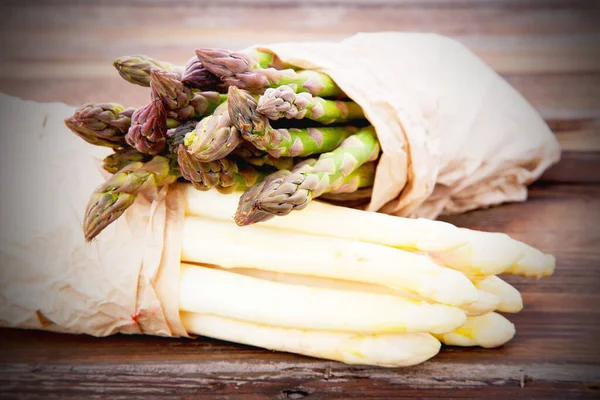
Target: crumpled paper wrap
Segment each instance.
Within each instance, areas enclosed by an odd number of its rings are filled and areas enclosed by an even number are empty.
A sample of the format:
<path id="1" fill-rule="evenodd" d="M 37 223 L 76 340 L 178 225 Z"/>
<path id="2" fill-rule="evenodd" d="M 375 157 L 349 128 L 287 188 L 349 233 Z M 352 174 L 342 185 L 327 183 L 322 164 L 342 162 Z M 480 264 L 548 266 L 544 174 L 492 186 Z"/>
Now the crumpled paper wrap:
<path id="1" fill-rule="evenodd" d="M 103 336 L 118 333 L 187 336 L 178 314 L 179 266 L 182 221 L 184 216 L 182 194 L 174 186 L 140 197 L 128 211 L 89 245 L 84 242 L 81 226 L 89 194 L 104 180 L 100 160 L 111 151 L 89 145 L 66 129 L 63 122 L 75 109 L 61 104 L 38 104 L 0 95 L 1 142 L 0 173 L 0 325 Z M 350 97 L 362 106 L 370 122 L 375 126 L 383 152 L 378 165 L 373 197 L 367 209 L 405 216 L 435 217 L 440 214 L 453 213 L 526 198 L 527 186 L 561 155 L 556 139 L 534 109 L 507 83 L 459 43 L 437 35 L 399 33 L 358 34 L 339 43 L 292 43 L 258 46 L 275 52 L 283 61 L 304 68 L 320 70 L 329 74 Z"/>
<path id="2" fill-rule="evenodd" d="M 560 150 L 557 140 L 539 115 L 526 100 L 503 79 L 464 46 L 452 39 L 434 34 L 386 32 L 357 34 L 339 43 L 303 43 L 256 46 L 274 52 L 285 62 L 307 69 L 319 70 L 330 75 L 349 97 L 362 106 L 368 119 L 375 127 L 383 152 L 377 168 L 373 195 L 367 210 L 384 212 L 401 216 L 434 218 L 441 214 L 452 214 L 512 201 L 524 201 L 527 196 L 526 186 L 534 181 L 552 164 L 560 159 Z"/>
<path id="3" fill-rule="evenodd" d="M 76 108 L 57 103 L 43 104 L 24 101 L 0 94 L 1 143 L 0 174 L 1 195 L 0 206 L 0 325 L 6 326 L 105 336 L 117 333 L 185 336 L 186 332 L 180 321 L 178 312 L 180 224 L 183 220 L 183 204 L 178 191 L 167 188 L 147 196 L 139 196 L 135 204 L 90 244 L 85 243 L 81 228 L 86 205 L 90 194 L 105 178 L 101 166 L 102 159 L 110 153 L 109 149 L 91 146 L 69 131 L 63 120 L 72 115 Z"/>

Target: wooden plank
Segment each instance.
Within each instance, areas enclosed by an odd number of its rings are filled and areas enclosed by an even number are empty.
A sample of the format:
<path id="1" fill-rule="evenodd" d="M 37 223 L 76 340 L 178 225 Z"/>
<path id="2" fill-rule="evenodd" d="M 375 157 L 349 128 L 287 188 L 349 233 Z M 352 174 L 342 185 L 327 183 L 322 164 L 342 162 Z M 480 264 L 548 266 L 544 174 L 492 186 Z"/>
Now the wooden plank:
<path id="1" fill-rule="evenodd" d="M 600 151 L 591 151 L 587 152 L 577 151 L 564 151 L 559 162 L 551 167 L 540 176 L 540 181 L 544 182 L 565 183 L 600 183 Z"/>
<path id="2" fill-rule="evenodd" d="M 465 396 L 477 396 L 478 392 L 498 398 L 516 397 L 523 398 L 591 398 L 598 393 L 600 370 L 599 366 L 577 363 L 550 363 L 545 361 L 508 363 L 497 362 L 510 357 L 505 353 L 511 348 L 490 350 L 474 349 L 447 349 L 447 357 L 410 368 L 388 369 L 345 365 L 282 353 L 272 353 L 249 347 L 206 339 L 184 340 L 120 336 L 101 339 L 76 337 L 63 344 L 63 357 L 55 357 L 48 351 L 66 341 L 54 333 L 26 332 L 18 334 L 3 330 L 0 337 L 22 353 L 18 362 L 6 362 L 0 365 L 0 385 L 17 393 L 41 396 L 59 396 L 63 398 L 102 396 L 121 398 L 140 396 L 154 399 L 188 395 L 203 398 L 285 398 L 285 394 L 304 392 L 312 398 L 335 398 L 386 399 L 427 394 L 455 398 L 457 389 Z M 45 344 L 36 349 L 53 358 L 33 362 L 25 360 L 22 355 L 29 352 L 27 344 L 41 342 Z M 560 347 L 545 341 L 539 350 L 555 351 Z M 72 355 L 99 354 L 85 361 L 72 360 Z M 487 361 L 478 359 L 486 352 L 494 356 Z M 533 345 L 537 338 L 519 338 Z M 105 348 L 110 355 L 100 355 Z M 468 361 L 465 356 L 479 361 Z"/>
<path id="3" fill-rule="evenodd" d="M 370 0 L 304 0 L 301 6 L 325 6 L 340 5 L 354 7 L 379 7 L 384 6 L 422 8 L 436 7 L 459 8 L 512 8 L 523 9 L 532 8 L 555 9 L 565 8 L 572 9 L 587 9 L 595 7 L 593 1 L 585 0 L 378 0 L 374 1 Z M 290 8 L 296 8 L 300 6 L 296 0 L 222 0 L 217 5 L 221 7 L 243 6 L 249 8 L 285 7 Z M 84 0 L 36 0 L 36 3 L 57 6 L 81 5 Z M 171 0 L 133 0 L 128 3 L 144 4 L 151 7 L 172 5 Z M 103 5 L 114 7 L 122 4 L 122 0 L 103 0 Z M 199 3 L 193 0 L 180 0 L 181 5 L 194 5 Z M 14 0 L 6 0 L 5 4 L 16 5 L 22 5 L 22 1 Z"/>
<path id="4" fill-rule="evenodd" d="M 0 29 L 4 32 L 0 37 L 19 37 L 18 41 L 2 40 L 2 51 L 7 61 L 2 72 L 11 71 L 21 77 L 30 76 L 40 70 L 27 63 L 34 60 L 78 60 L 111 59 L 121 54 L 138 53 L 184 55 L 196 46 L 214 46 L 239 48 L 258 43 L 297 40 L 337 40 L 359 31 L 383 31 L 387 30 L 435 32 L 453 37 L 464 43 L 497 70 L 503 72 L 587 72 L 600 70 L 599 44 L 600 30 L 597 22 L 600 10 L 579 10 L 567 8 L 513 8 L 491 7 L 462 8 L 429 6 L 424 8 L 383 6 L 345 7 L 325 4 L 309 7 L 254 7 L 235 5 L 225 7 L 185 4 L 174 7 L 157 5 L 152 7 L 118 3 L 111 7 L 87 3 L 66 7 L 48 6 L 7 8 L 3 14 L 12 16 Z M 256 21 L 270 21 L 256 30 Z M 147 20 L 160 22 L 149 27 Z"/>

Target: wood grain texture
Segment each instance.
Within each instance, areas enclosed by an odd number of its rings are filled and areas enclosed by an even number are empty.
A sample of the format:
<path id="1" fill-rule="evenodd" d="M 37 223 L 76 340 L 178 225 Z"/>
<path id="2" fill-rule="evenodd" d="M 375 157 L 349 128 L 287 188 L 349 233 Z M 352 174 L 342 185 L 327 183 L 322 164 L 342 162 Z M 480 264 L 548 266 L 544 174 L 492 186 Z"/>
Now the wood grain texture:
<path id="1" fill-rule="evenodd" d="M 387 369 L 345 365 L 203 338 L 197 340 L 118 336 L 103 338 L 0 329 L 0 395 L 4 398 L 168 399 L 173 398 L 227 399 L 386 399 L 423 397 L 438 398 L 600 398 L 600 228 L 600 118 L 600 4 L 594 1 L 542 0 L 302 0 L 230 0 L 198 2 L 193 0 L 107 1 L 48 0 L 42 1 L 3 1 L 0 5 L 3 22 L 0 28 L 0 91 L 26 99 L 63 102 L 74 105 L 99 100 L 138 106 L 148 102 L 148 90 L 122 82 L 110 64 L 114 57 L 140 53 L 183 64 L 198 46 L 239 48 L 258 43 L 293 40 L 337 40 L 359 31 L 429 31 L 457 38 L 497 71 L 535 107 L 556 134 L 565 151 L 561 162 L 548 170 L 540 182 L 531 187 L 529 201 L 442 218 L 459 226 L 506 233 L 557 256 L 558 266 L 554 277 L 539 280 L 505 277 L 524 294 L 525 311 L 507 317 L 517 325 L 517 337 L 499 349 L 445 348 L 435 359 L 413 368 Z"/>

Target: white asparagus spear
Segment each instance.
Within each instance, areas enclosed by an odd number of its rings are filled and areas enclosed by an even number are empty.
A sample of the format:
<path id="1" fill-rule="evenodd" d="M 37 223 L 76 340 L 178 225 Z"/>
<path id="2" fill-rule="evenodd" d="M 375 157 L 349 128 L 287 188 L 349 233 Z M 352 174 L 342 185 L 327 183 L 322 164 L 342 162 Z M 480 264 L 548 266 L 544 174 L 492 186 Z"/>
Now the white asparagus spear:
<path id="1" fill-rule="evenodd" d="M 464 346 L 480 346 L 486 348 L 498 347 L 504 344 L 513 338 L 515 334 L 515 325 L 501 315 L 494 312 L 479 316 L 469 317 L 464 325 L 452 332 L 435 336 L 443 343 L 447 345 Z"/>
<path id="2" fill-rule="evenodd" d="M 510 313 L 516 313 L 522 310 L 523 306 L 523 301 L 520 292 L 515 288 L 497 276 L 485 276 L 487 277 L 473 279 L 473 283 L 477 288 L 486 292 L 495 294 L 499 300 L 499 304 L 496 306 L 498 311 Z"/>
<path id="3" fill-rule="evenodd" d="M 259 325 L 219 316 L 182 312 L 181 319 L 184 326 L 189 333 L 280 351 L 284 351 L 343 362 L 349 364 L 373 365 L 387 367 L 401 367 L 414 365 L 426 361 L 437 354 L 441 346 L 440 342 L 431 335 L 426 333 L 411 333 L 366 335 L 351 333 L 303 330 Z"/>
<path id="4" fill-rule="evenodd" d="M 297 285 L 355 292 L 361 292 L 399 296 L 410 300 L 423 301 L 423 298 L 411 292 L 398 288 L 392 288 L 384 286 L 350 281 L 344 280 L 286 273 L 247 268 L 232 268 L 227 270 L 235 273 L 276 282 Z M 499 298 L 495 295 L 478 289 L 478 294 L 479 298 L 476 302 L 459 307 L 465 312 L 467 316 L 473 316 L 485 314 L 494 311 L 500 302 Z"/>
<path id="5" fill-rule="evenodd" d="M 357 333 L 387 333 L 420 332 L 443 333 L 452 331 L 462 325 L 466 319 L 464 312 L 457 308 L 445 305 L 414 301 L 394 296 L 342 291 L 283 284 L 240 275 L 217 269 L 182 263 L 180 282 L 179 310 L 185 311 L 223 316 L 255 323 L 288 328 L 352 332 Z"/>
<path id="6" fill-rule="evenodd" d="M 335 237 L 374 243 L 411 250 L 415 250 L 436 253 L 439 259 L 449 266 L 464 272 L 469 275 L 493 275 L 504 272 L 518 273 L 524 275 L 549 275 L 553 273 L 555 262 L 552 256 L 538 257 L 530 246 L 526 246 L 504 234 L 478 231 L 461 228 L 439 221 L 395 217 L 384 214 L 364 211 L 313 201 L 303 210 L 263 222 L 261 226 L 270 227 L 324 236 Z M 188 185 L 184 187 L 187 214 L 226 220 L 232 220 L 241 193 L 221 194 L 216 191 L 199 191 Z"/>
<path id="7" fill-rule="evenodd" d="M 505 273 L 517 275 L 521 275 L 527 277 L 534 277 L 538 278 L 552 275 L 554 271 L 555 262 L 555 257 L 549 254 L 543 254 L 540 250 L 519 241 L 518 243 L 524 256 L 515 262 Z"/>
<path id="8" fill-rule="evenodd" d="M 387 246 L 335 238 L 322 237 L 256 226 L 240 227 L 233 222 L 194 217 L 185 218 L 181 257 L 181 261 L 217 265 L 225 268 L 246 267 L 273 271 L 340 279 L 400 288 L 417 294 L 427 300 L 460 307 L 478 300 L 478 291 L 467 277 L 457 271 L 439 266 L 427 257 Z"/>

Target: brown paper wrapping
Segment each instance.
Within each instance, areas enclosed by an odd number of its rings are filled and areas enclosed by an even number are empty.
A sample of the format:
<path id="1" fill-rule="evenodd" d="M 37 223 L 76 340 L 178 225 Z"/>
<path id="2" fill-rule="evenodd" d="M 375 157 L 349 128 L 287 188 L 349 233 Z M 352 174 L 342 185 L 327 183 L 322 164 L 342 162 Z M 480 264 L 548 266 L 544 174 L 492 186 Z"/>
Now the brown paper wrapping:
<path id="1" fill-rule="evenodd" d="M 378 165 L 373 193 L 368 209 L 404 216 L 434 218 L 441 214 L 452 214 L 511 201 L 524 201 L 527 195 L 526 186 L 536 180 L 546 168 L 559 160 L 560 150 L 557 140 L 537 112 L 503 79 L 460 43 L 446 37 L 432 34 L 387 32 L 358 34 L 338 43 L 287 43 L 257 47 L 271 50 L 285 62 L 304 68 L 319 70 L 330 75 L 349 97 L 362 106 L 368 119 L 376 129 L 383 153 Z"/>
<path id="2" fill-rule="evenodd" d="M 169 336 L 187 336 L 178 314 L 179 264 L 183 210 L 182 193 L 174 186 L 139 198 L 133 206 L 89 245 L 84 242 L 81 225 L 89 194 L 104 180 L 99 161 L 110 151 L 89 145 L 71 133 L 62 123 L 75 109 L 61 104 L 38 104 L 0 95 L 0 114 L 2 122 L 0 169 L 1 198 L 0 211 L 0 325 L 104 336 L 120 332 Z M 457 42 L 437 35 L 382 33 L 357 35 L 338 43 L 292 43 L 264 46 L 292 65 L 327 72 L 352 99 L 362 106 L 370 122 L 375 126 L 383 151 L 369 208 L 404 216 L 435 217 L 441 213 L 453 213 L 526 198 L 526 187 L 561 156 L 556 139 L 533 108 L 493 71 Z"/>
<path id="3" fill-rule="evenodd" d="M 90 244 L 85 243 L 81 227 L 85 207 L 90 194 L 105 179 L 100 162 L 110 150 L 89 145 L 69 131 L 64 124 L 64 119 L 72 115 L 75 109 L 61 104 L 36 104 L 0 94 L 0 118 L 3 122 L 1 138 L 2 157 L 0 157 L 2 195 L 0 209 L 2 228 L 0 239 L 0 325 L 102 336 L 118 333 L 185 336 L 186 332 L 180 322 L 178 309 L 180 225 L 183 219 L 183 206 L 180 193 L 175 189 L 164 188 L 157 193 L 139 197 L 118 221 L 110 226 Z"/>

